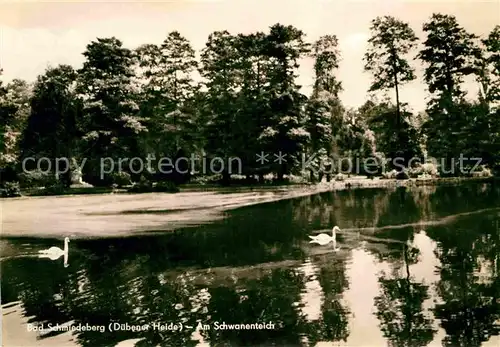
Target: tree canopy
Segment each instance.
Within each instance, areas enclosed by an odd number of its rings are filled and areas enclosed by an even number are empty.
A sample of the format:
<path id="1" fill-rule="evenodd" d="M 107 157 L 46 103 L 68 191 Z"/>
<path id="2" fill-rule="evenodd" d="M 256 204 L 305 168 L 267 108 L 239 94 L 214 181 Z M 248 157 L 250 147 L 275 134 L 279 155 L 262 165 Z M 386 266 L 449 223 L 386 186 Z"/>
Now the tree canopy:
<path id="1" fill-rule="evenodd" d="M 371 35 L 364 58 L 364 68 L 373 78 L 366 103 L 355 109 L 345 107 L 341 100 L 343 85 L 337 74 L 343 56 L 335 33 L 326 33 L 311 43 L 303 31 L 291 25 L 275 24 L 265 32 L 233 33 L 223 30 L 211 32 L 203 49 L 197 52 L 183 35 L 176 31 L 169 32 L 163 41 L 128 49 L 117 37 L 100 37 L 89 43 L 83 53 L 84 61 L 81 68 L 64 65 L 50 67 L 32 84 L 19 80 L 0 84 L 1 148 L 1 169 L 19 173 L 22 160 L 28 156 L 87 158 L 84 174 L 92 184 L 110 184 L 99 175 L 100 160 L 105 157 L 116 163 L 122 158 L 168 157 L 177 160 L 193 157 L 211 160 L 218 158 L 218 164 L 202 171 L 202 175 L 221 174 L 225 184 L 236 174 L 263 179 L 264 174 L 273 173 L 279 182 L 287 176 L 307 174 L 312 181 L 341 171 L 342 167 L 331 163 L 344 157 L 352 161 L 375 157 L 380 172 L 385 158 L 403 157 L 406 169 L 411 169 L 410 158 L 428 155 L 452 159 L 464 154 L 479 157 L 491 168 L 497 168 L 500 162 L 500 126 L 498 106 L 500 91 L 500 27 L 496 26 L 485 38 L 468 32 L 452 16 L 435 12 L 423 26 L 422 49 L 417 53 L 416 46 L 419 39 L 409 24 L 391 16 L 377 17 L 371 23 Z M 400 96 L 401 88 L 417 79 L 411 54 L 425 67 L 423 82 L 427 83 L 430 99 L 427 109 L 414 112 Z M 308 96 L 297 82 L 299 65 L 306 60 L 312 62 L 311 92 Z M 476 98 L 467 98 L 462 85 L 466 76 L 475 76 L 479 92 Z M 199 175 L 192 163 L 185 160 L 183 183 L 192 175 Z M 134 179 L 154 174 L 153 170 L 137 173 Z M 126 171 L 135 174 L 135 166 L 126 166 Z M 173 179 L 168 174 L 154 179 Z M 239 159 L 229 164 L 230 157 Z M 304 166 L 304 157 L 311 158 Z M 377 94 L 384 93 L 381 100 Z M 351 174 L 366 174 L 358 171 Z"/>

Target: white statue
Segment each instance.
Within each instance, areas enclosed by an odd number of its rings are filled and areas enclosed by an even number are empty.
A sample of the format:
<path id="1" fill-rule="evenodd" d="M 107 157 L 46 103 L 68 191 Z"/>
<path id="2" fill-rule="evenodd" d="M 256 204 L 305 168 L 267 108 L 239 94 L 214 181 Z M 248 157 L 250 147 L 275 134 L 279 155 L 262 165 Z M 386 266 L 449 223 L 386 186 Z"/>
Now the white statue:
<path id="1" fill-rule="evenodd" d="M 81 169 L 77 168 L 73 170 L 71 174 L 71 184 L 83 184 L 82 175 Z"/>
<path id="2" fill-rule="evenodd" d="M 93 186 L 83 181 L 82 176 L 82 172 L 80 168 L 77 163 L 75 158 L 72 158 L 72 167 L 74 168 L 71 173 L 71 183 L 70 188 L 71 188 L 92 187 L 94 187 Z"/>

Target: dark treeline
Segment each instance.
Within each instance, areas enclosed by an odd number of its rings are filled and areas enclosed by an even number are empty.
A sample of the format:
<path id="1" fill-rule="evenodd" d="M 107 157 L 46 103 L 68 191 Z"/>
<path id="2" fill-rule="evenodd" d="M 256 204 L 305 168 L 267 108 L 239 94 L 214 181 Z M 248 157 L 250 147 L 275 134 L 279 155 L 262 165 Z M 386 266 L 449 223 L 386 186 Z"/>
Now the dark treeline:
<path id="1" fill-rule="evenodd" d="M 466 31 L 453 16 L 434 13 L 423 26 L 424 34 L 421 51 L 417 51 L 418 38 L 408 24 L 390 16 L 374 18 L 364 60 L 365 70 L 373 76 L 369 92 L 383 92 L 383 99 L 372 97 L 357 109 L 347 109 L 338 98 L 343 86 L 336 76 L 341 56 L 336 35 L 326 35 L 311 43 L 297 27 L 276 24 L 267 31 L 243 35 L 220 31 L 210 34 L 199 59 L 188 40 L 176 31 L 170 33 L 161 44 L 143 44 L 134 50 L 126 49 L 118 38 L 98 38 L 86 46 L 84 65 L 77 70 L 67 64 L 48 68 L 33 85 L 18 79 L 0 86 L 1 140 L 2 151 L 0 159 L 3 181 L 29 181 L 20 164 L 27 158 L 75 158 L 78 163 L 87 160 L 83 169 L 84 180 L 95 185 L 109 185 L 130 174 L 133 181 L 140 180 L 186 182 L 190 175 L 158 174 L 157 161 L 152 161 L 155 174 L 132 167 L 127 163 L 121 167 L 128 173 L 100 176 L 100 159 L 107 157 L 114 158 L 117 169 L 119 158 L 174 158 L 197 156 L 226 158 L 221 174 L 224 184 L 236 173 L 261 182 L 265 174 L 273 173 L 279 182 L 287 175 L 305 175 L 311 182 L 322 178 L 322 173 L 330 172 L 326 158 L 372 158 L 380 174 L 388 158 L 402 157 L 406 167 L 410 158 L 430 156 L 443 159 L 452 166 L 454 157 L 482 158 L 482 164 L 495 171 L 500 163 L 500 114 L 497 106 L 500 99 L 500 26 L 494 27 L 488 36 L 482 38 Z M 416 79 L 415 67 L 418 63 L 425 67 L 424 79 L 430 96 L 426 111 L 414 114 L 399 94 L 403 85 Z M 306 57 L 314 60 L 314 82 L 311 96 L 302 94 L 296 80 L 299 63 Z M 465 76 L 475 76 L 479 91 L 476 98 L 467 98 L 462 86 Z M 269 153 L 269 163 L 256 163 L 256 153 Z M 239 157 L 242 163 L 241 169 L 227 165 L 230 157 Z M 307 173 L 302 164 L 303 156 L 314 157 Z M 275 163 L 273 155 L 281 152 L 287 162 Z M 59 179 L 65 186 L 70 183 L 69 174 Z"/>

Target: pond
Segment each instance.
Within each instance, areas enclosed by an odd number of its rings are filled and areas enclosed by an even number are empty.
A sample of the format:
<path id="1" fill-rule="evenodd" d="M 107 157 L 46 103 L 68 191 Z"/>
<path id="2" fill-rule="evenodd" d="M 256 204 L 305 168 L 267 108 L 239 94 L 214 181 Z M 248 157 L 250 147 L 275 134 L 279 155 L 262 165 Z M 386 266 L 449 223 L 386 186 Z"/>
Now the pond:
<path id="1" fill-rule="evenodd" d="M 4 343 L 12 345 L 95 346 L 317 346 L 499 346 L 500 319 L 500 186 L 476 183 L 450 186 L 339 191 L 241 208 L 227 213 L 224 219 L 167 233 L 153 232 L 148 236 L 70 241 L 70 251 L 67 268 L 61 258 L 54 260 L 25 256 L 4 258 L 1 263 L 1 285 Z M 3 248 L 16 249 L 19 254 L 26 254 L 62 242 L 58 240 L 27 238 L 2 238 Z M 310 245 L 308 235 L 330 230 L 336 225 L 343 229 L 337 236 L 337 252 L 330 246 Z M 231 326 L 235 324 L 254 324 L 246 326 Z"/>

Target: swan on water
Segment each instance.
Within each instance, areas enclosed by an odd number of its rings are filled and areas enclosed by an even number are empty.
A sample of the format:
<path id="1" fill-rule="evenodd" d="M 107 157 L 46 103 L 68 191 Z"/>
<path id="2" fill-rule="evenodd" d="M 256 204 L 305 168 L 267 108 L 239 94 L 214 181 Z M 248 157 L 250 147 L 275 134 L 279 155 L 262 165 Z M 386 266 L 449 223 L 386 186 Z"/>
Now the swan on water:
<path id="1" fill-rule="evenodd" d="M 335 250 L 336 251 L 340 249 L 340 247 L 336 248 L 336 233 L 340 231 L 340 229 L 338 226 L 334 226 L 332 230 L 332 234 L 331 236 L 325 233 L 320 234 L 315 236 L 309 236 L 311 240 L 310 243 L 316 243 L 320 245 L 325 245 L 333 241 L 333 245 Z"/>
<path id="2" fill-rule="evenodd" d="M 39 251 L 41 257 L 45 257 L 50 259 L 52 260 L 56 260 L 62 256 L 64 255 L 65 265 L 66 268 L 67 266 L 68 250 L 68 244 L 70 241 L 68 237 L 67 236 L 64 240 L 64 250 L 58 247 L 51 247 L 48 249 Z"/>

